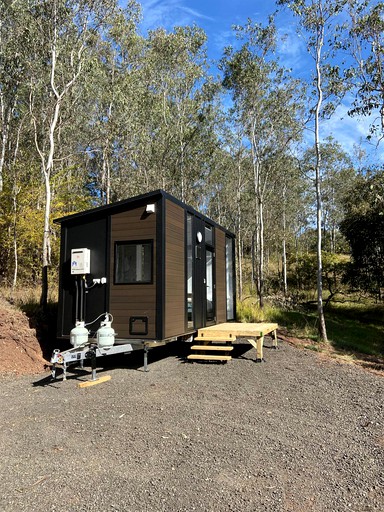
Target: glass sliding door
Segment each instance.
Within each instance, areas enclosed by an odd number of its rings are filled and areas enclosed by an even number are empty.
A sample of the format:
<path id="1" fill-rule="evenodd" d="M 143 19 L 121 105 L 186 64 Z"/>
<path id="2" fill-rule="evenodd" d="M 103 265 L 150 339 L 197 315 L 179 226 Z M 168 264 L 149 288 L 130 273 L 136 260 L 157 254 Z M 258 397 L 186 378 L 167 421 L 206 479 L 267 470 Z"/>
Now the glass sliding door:
<path id="1" fill-rule="evenodd" d="M 188 329 L 194 328 L 194 261 L 193 233 L 193 215 L 187 213 L 187 231 L 186 235 L 187 241 L 187 281 L 186 285 L 187 293 L 186 301 L 187 317 L 187 323 Z"/>
<path id="2" fill-rule="evenodd" d="M 216 319 L 216 301 L 215 262 L 215 232 L 214 227 L 206 223 L 205 220 L 187 211 L 186 222 L 186 299 L 185 305 L 186 311 L 186 327 L 188 330 L 197 329 L 205 326 L 214 324 Z"/>
<path id="3" fill-rule="evenodd" d="M 205 326 L 215 322 L 216 311 L 215 302 L 215 261 L 214 242 L 215 244 L 214 235 L 214 227 L 208 224 L 205 224 L 204 229 L 205 257 Z"/>

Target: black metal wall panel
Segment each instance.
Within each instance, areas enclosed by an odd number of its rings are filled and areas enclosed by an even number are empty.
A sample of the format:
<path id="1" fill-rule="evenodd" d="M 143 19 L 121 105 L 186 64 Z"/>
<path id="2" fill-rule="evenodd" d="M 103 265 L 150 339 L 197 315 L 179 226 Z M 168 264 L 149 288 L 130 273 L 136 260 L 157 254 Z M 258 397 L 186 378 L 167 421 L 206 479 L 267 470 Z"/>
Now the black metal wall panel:
<path id="1" fill-rule="evenodd" d="M 92 286 L 93 278 L 109 277 L 108 266 L 108 238 L 108 216 L 86 222 L 79 219 L 73 223 L 66 223 L 62 225 L 60 281 L 59 307 L 58 314 L 58 337 L 68 336 L 76 320 L 76 276 L 71 275 L 70 268 L 71 250 L 78 248 L 90 248 L 90 274 L 86 276 L 87 286 Z M 109 284 L 108 279 L 106 284 L 97 284 L 90 289 L 86 290 L 84 307 L 86 323 L 91 322 L 108 309 L 107 301 Z M 90 331 L 96 331 L 99 326 L 99 322 L 89 326 Z"/>

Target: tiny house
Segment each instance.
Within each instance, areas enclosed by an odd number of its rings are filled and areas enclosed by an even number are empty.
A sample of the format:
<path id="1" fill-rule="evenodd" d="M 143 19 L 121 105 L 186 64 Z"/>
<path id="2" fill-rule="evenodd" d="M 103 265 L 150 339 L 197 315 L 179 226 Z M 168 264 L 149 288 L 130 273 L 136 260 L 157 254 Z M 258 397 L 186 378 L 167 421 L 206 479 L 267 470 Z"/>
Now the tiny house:
<path id="1" fill-rule="evenodd" d="M 213 221 L 162 190 L 158 190 L 132 198 L 61 218 L 54 221 L 61 224 L 61 244 L 59 290 L 58 338 L 67 338 L 76 321 L 83 320 L 92 332 L 97 330 L 96 322 L 106 311 L 113 316 L 113 326 L 119 340 L 131 340 L 166 341 L 190 334 L 199 328 L 235 320 L 235 252 L 234 235 Z"/>

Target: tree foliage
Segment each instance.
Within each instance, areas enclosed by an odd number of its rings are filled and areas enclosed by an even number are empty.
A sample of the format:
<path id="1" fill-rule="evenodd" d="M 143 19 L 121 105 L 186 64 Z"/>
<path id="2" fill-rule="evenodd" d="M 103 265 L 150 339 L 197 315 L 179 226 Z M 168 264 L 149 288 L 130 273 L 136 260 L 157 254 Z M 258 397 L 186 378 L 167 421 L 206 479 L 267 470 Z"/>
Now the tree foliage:
<path id="1" fill-rule="evenodd" d="M 252 243 L 255 263 L 253 272 L 261 307 L 263 306 L 265 282 L 265 221 L 266 217 L 265 204 L 271 195 L 272 185 L 283 168 L 279 163 L 289 151 L 294 143 L 300 139 L 302 132 L 298 118 L 303 109 L 302 104 L 301 89 L 298 82 L 291 77 L 286 69 L 279 64 L 274 52 L 277 43 L 275 26 L 272 19 L 267 27 L 249 22 L 246 27 L 237 27 L 237 33 L 243 43 L 240 49 L 227 48 L 221 63 L 224 75 L 223 85 L 231 92 L 234 104 L 234 111 L 237 123 L 242 126 L 242 132 L 249 148 L 248 194 L 253 198 L 254 210 L 254 217 L 251 221 L 252 231 Z"/>
<path id="2" fill-rule="evenodd" d="M 347 25 L 347 39 L 344 45 L 354 58 L 354 65 L 347 67 L 345 74 L 356 90 L 356 97 L 350 112 L 353 115 L 373 116 L 369 137 L 374 135 L 380 139 L 384 136 L 384 19 L 384 3 L 380 2 L 364 0 L 349 0 L 349 8 L 350 24 Z"/>
<path id="3" fill-rule="evenodd" d="M 382 170 L 367 173 L 369 174 L 359 176 L 344 205 L 345 217 L 341 223 L 341 229 L 350 244 L 352 259 L 347 275 L 347 279 L 350 284 L 375 296 L 378 300 L 382 300 L 384 283 L 384 178 Z"/>
<path id="4" fill-rule="evenodd" d="M 19 0 L 0 4 L 0 278 L 7 284 L 42 283 L 41 269 L 54 278 L 58 260 L 59 234 L 53 218 L 160 188 L 199 209 L 236 233 L 238 295 L 256 291 L 261 305 L 265 294 L 278 289 L 285 293 L 300 281 L 300 262 L 304 253 L 315 250 L 314 233 L 316 201 L 321 200 L 324 214 L 319 224 L 325 248 L 333 253 L 347 248 L 338 226 L 353 214 L 344 205 L 346 188 L 353 187 L 355 169 L 337 140 L 323 140 L 319 134 L 311 148 L 305 130 L 316 114 L 318 123 L 333 113 L 346 87 L 354 85 L 358 91 L 353 113 L 382 112 L 381 41 L 382 5 L 347 1 L 290 2 L 303 36 L 306 32 L 308 53 L 318 58 L 314 74 L 315 82 L 302 83 L 278 60 L 280 33 L 272 16 L 264 26 L 251 20 L 234 28 L 237 43 L 225 49 L 218 65 L 221 76 L 214 76 L 207 55 L 207 35 L 196 25 L 153 30 L 144 35 L 140 32 L 141 6 L 133 0 L 123 9 L 116 0 L 65 0 L 39 1 Z M 322 31 L 348 4 L 351 16 L 342 33 L 350 35 L 350 44 L 338 46 L 360 56 L 359 66 L 349 66 L 345 81 L 338 80 L 342 73 L 332 56 L 338 45 L 330 44 Z M 315 197 L 313 184 L 314 170 L 318 172 L 319 195 Z M 362 261 L 353 255 L 356 270 Z M 290 268 L 294 279 L 286 278 Z"/>

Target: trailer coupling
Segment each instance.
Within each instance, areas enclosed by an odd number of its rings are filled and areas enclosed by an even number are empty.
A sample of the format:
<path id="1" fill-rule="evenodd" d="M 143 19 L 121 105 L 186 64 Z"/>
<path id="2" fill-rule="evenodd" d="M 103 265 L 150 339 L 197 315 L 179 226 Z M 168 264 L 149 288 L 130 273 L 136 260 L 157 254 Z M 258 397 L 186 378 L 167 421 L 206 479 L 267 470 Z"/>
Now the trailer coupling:
<path id="1" fill-rule="evenodd" d="M 57 367 L 62 367 L 63 371 L 63 380 L 66 380 L 68 367 L 72 365 L 79 365 L 83 368 L 85 359 L 89 359 L 91 361 L 92 371 L 92 380 L 96 380 L 96 358 L 119 354 L 127 354 L 133 351 L 132 344 L 114 345 L 114 346 L 102 348 L 93 343 L 89 343 L 80 347 L 74 347 L 65 351 L 61 351 L 58 349 L 54 349 L 50 362 L 52 366 L 51 371 L 52 378 L 55 379 L 56 375 Z"/>

